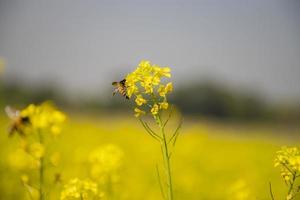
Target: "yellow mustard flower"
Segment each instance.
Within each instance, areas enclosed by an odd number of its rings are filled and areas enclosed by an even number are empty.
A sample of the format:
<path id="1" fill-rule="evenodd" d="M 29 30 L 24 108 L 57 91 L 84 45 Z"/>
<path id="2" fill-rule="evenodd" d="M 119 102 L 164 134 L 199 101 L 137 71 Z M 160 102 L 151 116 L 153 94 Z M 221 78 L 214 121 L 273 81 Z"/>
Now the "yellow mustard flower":
<path id="1" fill-rule="evenodd" d="M 136 104 L 139 106 L 140 106 L 147 103 L 147 101 L 141 96 L 143 95 L 137 95 L 136 99 L 135 100 Z"/>
<path id="2" fill-rule="evenodd" d="M 135 113 L 135 117 L 140 117 L 141 115 L 145 115 L 146 114 L 145 111 L 140 110 L 139 108 L 136 108 L 134 109 Z"/>
<path id="3" fill-rule="evenodd" d="M 98 195 L 98 187 L 97 183 L 94 182 L 89 180 L 80 180 L 77 178 L 70 180 L 64 187 L 63 191 L 61 193 L 60 199 L 63 200 L 69 200 L 73 199 L 84 200 L 93 199 L 97 197 Z"/>
<path id="4" fill-rule="evenodd" d="M 123 161 L 123 151 L 117 146 L 112 144 L 109 144 L 99 147 L 90 153 L 89 157 L 90 167 L 90 173 L 92 178 L 98 182 L 104 184 L 108 182 L 115 181 L 119 180 L 119 171 L 122 165 Z"/>
<path id="5" fill-rule="evenodd" d="M 140 71 L 146 73 L 144 72 L 150 73 L 152 71 L 152 67 L 150 62 L 151 61 L 143 60 L 139 63 Z"/>
<path id="6" fill-rule="evenodd" d="M 170 71 L 171 71 L 169 67 L 166 67 L 162 68 L 158 66 L 154 66 L 154 70 L 156 74 L 160 77 L 164 77 L 163 76 L 170 78 L 171 76 Z"/>
<path id="7" fill-rule="evenodd" d="M 43 145 L 40 143 L 36 142 L 36 143 L 31 144 L 30 149 L 30 153 L 33 157 L 38 158 L 38 159 L 43 157 L 45 153 L 45 149 L 44 145 Z"/>
<path id="8" fill-rule="evenodd" d="M 31 128 L 36 131 L 45 131 L 47 130 L 54 135 L 58 135 L 61 131 L 61 127 L 66 118 L 65 114 L 58 110 L 51 104 L 46 102 L 40 105 L 36 105 L 32 104 L 27 107 L 23 110 L 21 112 L 21 116 L 29 118 L 30 123 L 27 125 Z M 29 132 L 31 131 L 26 131 Z"/>
<path id="9" fill-rule="evenodd" d="M 160 107 L 160 109 L 168 109 L 169 104 L 167 104 L 169 103 L 165 101 L 161 103 L 159 103 Z"/>
<path id="10" fill-rule="evenodd" d="M 157 91 L 158 93 L 161 97 L 165 97 L 167 93 L 172 92 L 173 88 L 173 86 L 171 82 L 169 83 L 165 86 L 164 85 L 160 85 Z"/>
<path id="11" fill-rule="evenodd" d="M 173 86 L 171 82 L 167 83 L 166 85 L 162 84 L 162 78 L 171 78 L 171 71 L 169 67 L 161 67 L 157 65 L 153 64 L 146 60 L 142 60 L 139 64 L 137 68 L 131 73 L 127 75 L 125 79 L 126 81 L 127 95 L 130 97 L 135 96 L 135 102 L 137 106 L 147 105 L 147 107 L 142 110 L 135 108 L 135 116 L 138 117 L 143 114 L 150 113 L 153 115 L 157 115 L 160 109 L 168 109 L 168 103 L 165 96 L 173 90 Z"/>
<path id="12" fill-rule="evenodd" d="M 284 181 L 289 183 L 293 186 L 297 177 L 296 175 L 300 173 L 300 152 L 298 148 L 294 147 L 289 148 L 287 147 L 282 147 L 281 150 L 277 151 L 276 156 L 274 163 L 274 167 L 279 167 L 281 171 L 281 176 L 284 180 Z M 294 190 L 291 190 L 288 194 L 286 198 L 287 199 L 291 199 L 297 194 L 293 192 L 292 191 Z"/>
<path id="13" fill-rule="evenodd" d="M 158 92 L 158 93 L 161 97 L 165 97 L 166 93 L 164 85 L 160 85 L 157 92 Z"/>
<path id="14" fill-rule="evenodd" d="M 286 200 L 290 200 L 294 198 L 295 197 L 291 194 L 289 194 L 286 196 Z"/>
<path id="15" fill-rule="evenodd" d="M 156 104 L 155 103 L 151 109 L 152 116 L 153 115 L 157 115 L 159 111 L 159 106 Z"/>
<path id="16" fill-rule="evenodd" d="M 173 90 L 173 86 L 171 82 L 167 84 L 165 88 L 166 93 L 172 92 Z"/>

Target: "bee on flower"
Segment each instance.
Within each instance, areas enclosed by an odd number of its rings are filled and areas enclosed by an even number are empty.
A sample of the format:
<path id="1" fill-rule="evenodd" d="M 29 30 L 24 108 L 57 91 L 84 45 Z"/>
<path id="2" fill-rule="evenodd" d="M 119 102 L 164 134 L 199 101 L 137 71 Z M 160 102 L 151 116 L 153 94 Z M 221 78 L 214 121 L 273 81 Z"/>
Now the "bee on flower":
<path id="1" fill-rule="evenodd" d="M 60 111 L 55 108 L 51 103 L 47 102 L 44 103 L 40 105 L 36 105 L 32 104 L 27 107 L 23 110 L 21 112 L 21 116 L 29 118 L 30 122 L 30 126 L 33 130 L 37 130 L 45 132 L 48 132 L 55 136 L 56 135 L 60 134 L 61 130 L 61 128 L 66 119 L 66 116 Z"/>
<path id="2" fill-rule="evenodd" d="M 25 130 L 26 126 L 30 124 L 30 121 L 29 117 L 21 115 L 20 111 L 10 107 L 11 106 L 6 106 L 5 109 L 5 111 L 7 115 L 11 120 L 12 121 L 8 131 L 9 135 L 10 136 L 11 136 L 15 133 L 19 134 L 20 136 L 24 136 L 25 134 Z"/>
<path id="3" fill-rule="evenodd" d="M 127 75 L 125 79 L 125 84 L 121 87 L 127 89 L 116 89 L 115 91 L 119 90 L 122 95 L 132 99 L 133 98 L 136 104 L 136 108 L 134 109 L 136 117 L 140 117 L 145 114 L 149 113 L 155 116 L 159 114 L 161 110 L 165 110 L 169 108 L 168 107 L 167 95 L 173 91 L 173 86 L 171 82 L 166 83 L 168 84 L 163 84 L 163 78 L 171 78 L 171 71 L 169 67 L 160 67 L 159 65 L 151 64 L 150 61 L 141 61 L 138 66 L 137 69 Z M 117 82 L 114 82 L 113 85 L 117 85 Z M 124 95 L 124 91 L 126 91 L 126 95 Z"/>
<path id="4" fill-rule="evenodd" d="M 171 148 L 175 146 L 176 140 L 182 123 L 179 124 L 172 135 L 168 137 L 165 132 L 165 127 L 171 117 L 171 113 L 169 114 L 169 118 L 163 122 L 161 114 L 163 110 L 167 110 L 169 107 L 168 96 L 173 90 L 173 83 L 166 80 L 171 77 L 171 69 L 168 67 L 163 67 L 153 64 L 149 61 L 143 60 L 139 64 L 135 70 L 127 75 L 124 80 L 126 84 L 122 85 L 122 89 L 115 89 L 115 91 L 119 91 L 120 94 L 134 100 L 135 104 L 134 109 L 134 116 L 138 118 L 148 134 L 160 143 L 162 151 L 164 163 L 164 167 L 166 170 L 166 180 L 161 181 L 166 183 L 164 186 L 167 193 L 162 195 L 169 200 L 173 200 L 172 182 L 170 160 Z M 149 114 L 159 127 L 161 133 L 156 133 L 147 123 L 143 121 L 142 116 L 146 115 Z M 112 84 L 117 86 L 117 81 Z M 168 146 L 172 143 L 172 147 Z M 124 93 L 126 90 L 126 96 Z"/>
<path id="5" fill-rule="evenodd" d="M 38 183 L 30 182 L 23 184 L 27 190 L 30 195 L 34 186 L 39 185 L 36 189 L 40 200 L 44 200 L 46 192 L 45 183 L 45 170 L 49 167 L 48 163 L 52 163 L 52 167 L 57 167 L 59 160 L 59 155 L 53 153 L 51 157 L 47 156 L 52 153 L 47 147 L 49 137 L 55 137 L 61 133 L 62 126 L 66 119 L 65 114 L 58 110 L 53 104 L 47 102 L 39 105 L 31 104 L 24 109 L 19 111 L 7 106 L 5 110 L 12 121 L 11 126 L 9 131 L 9 135 L 16 133 L 21 137 L 20 146 L 16 152 L 17 156 L 12 154 L 12 159 L 10 159 L 13 166 L 20 170 L 36 170 L 39 179 L 31 179 L 34 180 L 38 180 Z"/>

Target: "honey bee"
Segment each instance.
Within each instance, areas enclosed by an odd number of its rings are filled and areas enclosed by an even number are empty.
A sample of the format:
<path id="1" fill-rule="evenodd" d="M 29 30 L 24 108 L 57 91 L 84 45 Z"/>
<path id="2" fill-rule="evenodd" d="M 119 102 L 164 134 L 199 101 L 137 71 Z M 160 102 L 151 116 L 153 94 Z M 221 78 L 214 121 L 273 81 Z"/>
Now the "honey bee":
<path id="1" fill-rule="evenodd" d="M 54 176 L 54 183 L 62 183 L 62 177 L 60 173 L 55 173 Z"/>
<path id="2" fill-rule="evenodd" d="M 27 124 L 30 123 L 29 117 L 23 117 L 20 115 L 20 111 L 14 109 L 9 106 L 6 106 L 5 109 L 5 111 L 8 116 L 12 121 L 12 124 L 10 126 L 8 131 L 9 135 L 10 136 L 11 136 L 15 133 L 17 133 L 21 135 L 22 136 L 24 136 L 24 131 L 23 133 L 22 127 Z"/>
<path id="3" fill-rule="evenodd" d="M 124 79 L 119 82 L 112 82 L 112 85 L 115 86 L 115 90 L 113 91 L 113 95 L 114 95 L 118 92 L 127 99 L 129 99 L 129 97 L 127 95 L 127 88 L 125 84 L 126 80 L 127 79 Z"/>

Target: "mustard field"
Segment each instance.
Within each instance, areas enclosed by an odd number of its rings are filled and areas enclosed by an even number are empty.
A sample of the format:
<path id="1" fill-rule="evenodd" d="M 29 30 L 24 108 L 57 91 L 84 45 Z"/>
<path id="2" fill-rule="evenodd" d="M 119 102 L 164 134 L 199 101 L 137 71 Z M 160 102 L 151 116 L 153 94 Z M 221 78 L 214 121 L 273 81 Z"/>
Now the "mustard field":
<path id="1" fill-rule="evenodd" d="M 269 184 L 271 182 L 274 195 L 279 199 L 285 199 L 286 191 L 285 184 L 280 175 L 280 170 L 274 167 L 274 160 L 276 153 L 283 145 L 290 146 L 299 146 L 300 142 L 299 136 L 300 132 L 299 128 L 275 125 L 241 125 L 232 123 L 228 124 L 209 121 L 202 119 L 186 119 L 171 157 L 172 173 L 174 188 L 174 199 L 183 200 L 214 199 L 270 199 Z M 45 163 L 45 199 L 60 199 L 66 184 L 72 185 L 80 180 L 94 180 L 103 188 L 103 192 L 98 192 L 102 199 L 110 199 L 147 200 L 162 199 L 156 168 L 161 168 L 161 157 L 159 144 L 146 133 L 140 123 L 134 117 L 126 115 L 95 115 L 91 116 L 75 114 L 71 116 L 69 115 L 61 133 L 49 142 L 45 154 L 51 158 L 52 165 Z M 34 185 L 39 173 L 32 167 L 27 166 L 31 163 L 19 154 L 19 150 L 22 146 L 21 137 L 15 135 L 8 138 L 7 129 L 10 121 L 3 115 L 0 119 L 1 124 L 0 145 L 0 153 L 1 157 L 0 164 L 0 199 L 35 199 Z M 99 158 L 104 162 L 99 166 L 94 166 L 93 162 Z M 90 185 L 90 192 L 94 193 L 93 185 Z M 165 130 L 173 129 L 172 123 Z M 25 188 L 32 182 L 32 188 Z M 57 152 L 51 156 L 49 152 Z"/>

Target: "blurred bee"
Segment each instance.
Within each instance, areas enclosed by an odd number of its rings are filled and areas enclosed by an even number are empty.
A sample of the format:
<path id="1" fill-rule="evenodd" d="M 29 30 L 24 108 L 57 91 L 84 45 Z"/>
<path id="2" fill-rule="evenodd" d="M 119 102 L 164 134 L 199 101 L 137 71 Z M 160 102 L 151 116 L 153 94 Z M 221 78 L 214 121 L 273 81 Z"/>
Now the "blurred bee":
<path id="1" fill-rule="evenodd" d="M 12 136 L 15 132 L 21 135 L 22 136 L 24 136 L 23 127 L 25 125 L 29 123 L 30 123 L 30 121 L 29 117 L 23 117 L 20 115 L 20 111 L 14 109 L 9 106 L 6 106 L 5 109 L 5 111 L 8 116 L 12 121 L 12 123 L 9 128 L 8 133 L 9 131 L 9 136 Z"/>
<path id="2" fill-rule="evenodd" d="M 57 172 L 57 173 L 54 174 L 54 183 L 62 183 L 62 178 L 61 174 Z"/>
<path id="3" fill-rule="evenodd" d="M 113 91 L 113 95 L 114 95 L 118 92 L 127 99 L 129 99 L 129 97 L 127 95 L 127 89 L 125 84 L 126 80 L 127 79 L 124 79 L 119 82 L 113 82 L 112 85 L 115 86 L 115 90 Z"/>

